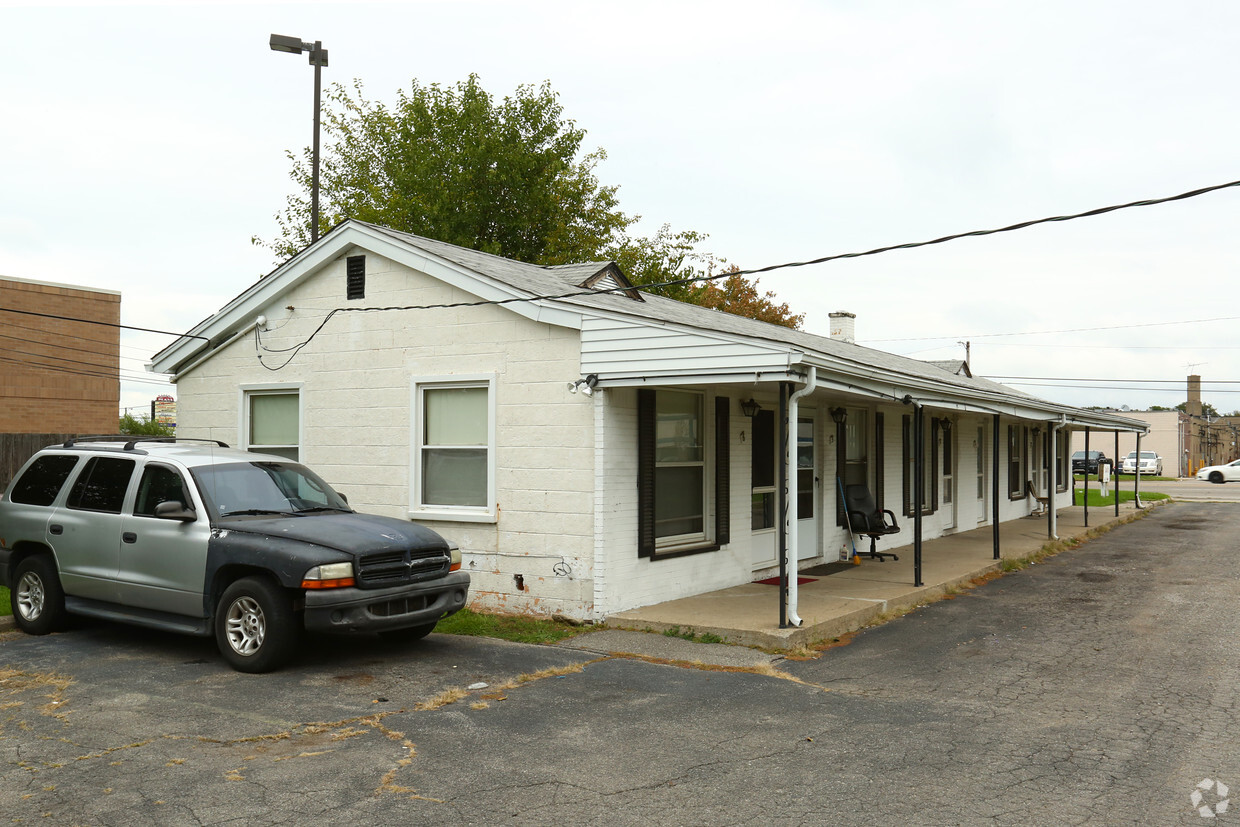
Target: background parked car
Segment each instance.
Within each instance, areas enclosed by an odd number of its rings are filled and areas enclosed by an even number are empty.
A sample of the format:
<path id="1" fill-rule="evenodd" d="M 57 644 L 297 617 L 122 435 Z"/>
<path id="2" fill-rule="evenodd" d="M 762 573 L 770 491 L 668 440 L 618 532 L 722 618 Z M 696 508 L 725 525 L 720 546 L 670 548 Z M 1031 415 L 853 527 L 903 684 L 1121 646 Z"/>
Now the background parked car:
<path id="1" fill-rule="evenodd" d="M 1138 473 L 1143 474 L 1162 475 L 1163 469 L 1163 463 L 1162 458 L 1152 451 L 1141 451 L 1139 470 L 1137 466 L 1137 451 L 1132 451 L 1127 455 L 1122 464 L 1121 473 L 1129 474 Z"/>
<path id="2" fill-rule="evenodd" d="M 1085 451 L 1077 451 L 1072 454 L 1071 461 L 1072 470 L 1074 474 L 1094 474 L 1098 473 L 1099 462 L 1111 462 L 1102 451 L 1094 451 L 1092 450 L 1088 452 L 1088 459 Z"/>
<path id="3" fill-rule="evenodd" d="M 1240 459 L 1225 465 L 1209 466 L 1201 468 L 1196 475 L 1197 479 L 1219 484 L 1232 481 L 1240 481 Z"/>

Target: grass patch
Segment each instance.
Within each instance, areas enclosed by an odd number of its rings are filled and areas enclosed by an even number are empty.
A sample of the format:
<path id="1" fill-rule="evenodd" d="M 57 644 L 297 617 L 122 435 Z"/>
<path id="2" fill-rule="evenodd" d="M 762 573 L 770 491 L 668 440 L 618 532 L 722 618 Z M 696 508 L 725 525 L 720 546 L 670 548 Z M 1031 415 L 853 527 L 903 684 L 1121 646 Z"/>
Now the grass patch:
<path id="1" fill-rule="evenodd" d="M 680 638 L 687 641 L 701 643 L 725 643 L 726 641 L 721 637 L 713 633 L 705 632 L 698 634 L 691 628 L 682 631 L 678 625 L 662 631 L 663 636 Z"/>
<path id="2" fill-rule="evenodd" d="M 491 637 L 515 642 L 539 644 L 553 644 L 590 631 L 590 629 L 559 620 L 534 618 L 516 615 L 490 614 L 464 609 L 437 623 L 435 631 L 439 633 L 469 636 Z"/>
<path id="3" fill-rule="evenodd" d="M 0 586 L 0 612 L 0 616 L 9 616 L 12 614 L 11 607 L 10 592 L 8 588 Z"/>
<path id="4" fill-rule="evenodd" d="M 1131 490 L 1125 491 L 1117 491 L 1113 485 L 1111 494 L 1103 499 L 1098 489 L 1091 487 L 1089 491 L 1089 498 L 1088 503 L 1090 507 L 1114 506 L 1116 493 L 1118 493 L 1120 503 L 1131 502 L 1134 498 L 1134 494 Z M 1141 498 L 1143 502 L 1169 499 L 1169 495 L 1161 493 L 1141 492 Z M 1079 506 L 1084 504 L 1084 490 L 1076 490 L 1074 504 Z"/>

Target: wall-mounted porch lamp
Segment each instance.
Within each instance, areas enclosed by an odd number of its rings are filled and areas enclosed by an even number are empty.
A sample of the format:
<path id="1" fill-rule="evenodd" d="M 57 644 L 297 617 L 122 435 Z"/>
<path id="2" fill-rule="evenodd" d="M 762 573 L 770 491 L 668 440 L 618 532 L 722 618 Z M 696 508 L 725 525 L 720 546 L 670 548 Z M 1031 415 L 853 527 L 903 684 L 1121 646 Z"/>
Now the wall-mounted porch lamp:
<path id="1" fill-rule="evenodd" d="M 272 34 L 269 43 L 271 50 L 296 54 L 309 51 L 309 64 L 314 66 L 314 120 L 312 166 L 311 221 L 311 243 L 317 241 L 319 222 L 319 180 L 321 68 L 328 65 L 328 51 L 322 47 L 321 41 L 307 42 L 295 37 Z"/>
<path id="2" fill-rule="evenodd" d="M 832 420 L 838 425 L 842 425 L 846 420 L 848 412 L 842 407 L 831 409 L 830 413 Z"/>
<path id="3" fill-rule="evenodd" d="M 752 419 L 761 409 L 761 405 L 751 398 L 751 399 L 740 403 L 741 410 L 743 415 Z"/>

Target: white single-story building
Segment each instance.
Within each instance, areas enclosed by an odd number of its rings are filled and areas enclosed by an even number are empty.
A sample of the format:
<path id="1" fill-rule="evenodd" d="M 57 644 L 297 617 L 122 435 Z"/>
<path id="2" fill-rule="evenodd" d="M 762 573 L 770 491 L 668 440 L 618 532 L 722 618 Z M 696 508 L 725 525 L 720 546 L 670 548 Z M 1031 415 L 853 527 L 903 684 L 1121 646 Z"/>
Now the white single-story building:
<path id="1" fill-rule="evenodd" d="M 421 521 L 459 544 L 473 579 L 472 600 L 481 608 L 599 620 L 614 612 L 745 583 L 778 573 L 781 561 L 802 567 L 837 560 L 853 540 L 840 493 L 847 485 L 862 485 L 908 529 L 880 540 L 883 548 L 911 544 L 920 556 L 920 541 L 1031 515 L 1039 496 L 1070 506 L 1067 429 L 1144 432 L 1141 421 L 1050 403 L 969 374 L 967 366 L 923 362 L 855 345 L 852 313 L 832 314 L 832 337 L 814 335 L 638 292 L 613 262 L 538 267 L 351 220 L 343 222 L 152 358 L 150 370 L 171 375 L 178 388 L 178 436 L 216 438 L 250 449 L 295 457 L 319 471 L 356 509 Z"/>

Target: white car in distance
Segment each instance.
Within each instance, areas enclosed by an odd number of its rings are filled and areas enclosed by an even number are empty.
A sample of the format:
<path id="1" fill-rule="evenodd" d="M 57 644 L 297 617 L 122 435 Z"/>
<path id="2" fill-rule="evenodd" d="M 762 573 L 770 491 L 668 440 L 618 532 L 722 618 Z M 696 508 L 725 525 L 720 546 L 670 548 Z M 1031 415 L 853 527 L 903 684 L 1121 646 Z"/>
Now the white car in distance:
<path id="1" fill-rule="evenodd" d="M 1196 474 L 1196 479 L 1218 484 L 1233 481 L 1240 481 L 1240 459 L 1228 464 L 1202 467 Z"/>
<path id="2" fill-rule="evenodd" d="M 1132 474 L 1136 472 L 1158 476 L 1162 475 L 1163 469 L 1162 458 L 1152 451 L 1141 451 L 1139 467 L 1137 461 L 1137 452 L 1133 451 L 1128 453 L 1123 461 L 1120 472 L 1124 474 Z"/>

